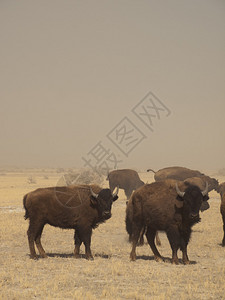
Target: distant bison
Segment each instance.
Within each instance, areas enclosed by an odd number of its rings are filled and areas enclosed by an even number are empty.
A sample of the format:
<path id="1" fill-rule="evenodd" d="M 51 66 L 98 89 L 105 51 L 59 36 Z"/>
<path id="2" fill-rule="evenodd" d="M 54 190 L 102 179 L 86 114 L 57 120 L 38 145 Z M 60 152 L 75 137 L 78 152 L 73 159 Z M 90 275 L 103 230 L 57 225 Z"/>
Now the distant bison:
<path id="1" fill-rule="evenodd" d="M 184 191 L 181 191 L 178 185 L 169 187 L 164 181 L 145 185 L 134 192 L 128 203 L 126 213 L 126 228 L 132 242 L 132 250 L 130 254 L 131 260 L 136 260 L 136 246 L 144 229 L 146 228 L 146 237 L 157 261 L 162 260 L 162 258 L 156 247 L 154 240 L 155 239 L 156 231 L 165 231 L 172 249 L 172 263 L 178 264 L 177 250 L 180 248 L 183 254 L 183 264 L 190 264 L 187 253 L 187 247 L 192 231 L 191 227 L 195 224 L 200 221 L 199 213 L 202 203 L 208 200 L 208 184 L 202 192 L 197 186 L 189 185 L 185 189 Z"/>
<path id="2" fill-rule="evenodd" d="M 74 237 L 75 241 L 75 248 L 74 253 L 75 257 L 79 257 L 81 243 L 84 243 L 85 247 L 85 254 L 87 259 L 93 259 L 90 247 L 91 241 L 92 230 L 111 217 L 111 208 L 112 204 L 118 197 L 117 195 L 118 191 L 113 195 L 109 189 L 103 189 L 96 185 L 74 185 L 74 186 L 43 188 L 38 189 L 25 195 L 23 202 L 25 210 L 25 219 L 29 218 L 29 227 L 27 232 L 31 258 L 37 258 L 34 243 L 35 242 L 41 256 L 42 257 L 47 257 L 41 243 L 41 237 L 44 226 L 47 224 L 64 229 L 75 229 L 75 233 Z"/>
<path id="3" fill-rule="evenodd" d="M 223 224 L 223 231 L 224 233 L 222 242 L 222 246 L 225 246 L 225 182 L 221 184 L 220 184 L 217 190 L 220 193 L 221 199 L 220 211 L 222 216 Z"/>
<path id="4" fill-rule="evenodd" d="M 109 186 L 111 191 L 113 191 L 117 186 L 125 191 L 125 196 L 126 194 L 127 199 L 129 199 L 133 191 L 145 184 L 139 177 L 138 173 L 136 171 L 129 169 L 122 169 L 120 170 L 115 170 L 111 171 L 108 175 L 107 180 L 109 180 Z"/>
<path id="5" fill-rule="evenodd" d="M 160 181 L 168 179 L 172 179 L 182 181 L 186 180 L 188 182 L 195 184 L 195 182 L 199 183 L 196 185 L 202 184 L 199 182 L 201 182 L 205 185 L 207 181 L 209 185 L 209 191 L 213 190 L 214 189 L 216 190 L 218 186 L 218 181 L 214 178 L 209 177 L 202 173 L 197 170 L 192 170 L 184 167 L 180 167 L 176 166 L 177 167 L 169 167 L 161 169 L 156 172 L 152 169 L 148 169 L 147 172 L 151 171 L 155 173 L 154 177 L 155 181 Z M 201 178 L 201 181 L 197 179 L 196 180 L 197 177 Z M 195 179 L 190 180 L 189 178 L 195 178 Z"/>

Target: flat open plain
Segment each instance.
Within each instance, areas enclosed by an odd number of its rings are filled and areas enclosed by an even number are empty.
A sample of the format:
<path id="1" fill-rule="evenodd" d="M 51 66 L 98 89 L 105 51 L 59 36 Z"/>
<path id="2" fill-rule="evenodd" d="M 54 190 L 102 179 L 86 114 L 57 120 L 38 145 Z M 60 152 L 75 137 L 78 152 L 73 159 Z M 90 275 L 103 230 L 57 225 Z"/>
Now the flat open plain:
<path id="1" fill-rule="evenodd" d="M 170 264 L 171 249 L 164 233 L 160 233 L 162 245 L 158 248 L 163 257 L 167 258 L 167 262 L 154 262 L 151 250 L 147 244 L 137 248 L 138 258 L 136 262 L 130 262 L 129 255 L 131 249 L 125 229 L 125 216 L 126 200 L 123 191 L 119 191 L 119 198 L 114 204 L 112 211 L 112 218 L 93 231 L 92 242 L 92 250 L 94 257 L 94 261 L 88 261 L 83 258 L 76 260 L 73 256 L 74 243 L 73 238 L 74 230 L 63 230 L 46 225 L 42 237 L 42 244 L 49 257 L 46 259 L 30 260 L 27 237 L 28 220 L 24 220 L 24 211 L 22 205 L 22 201 L 24 194 L 39 187 L 55 186 L 61 175 L 53 170 L 34 170 L 16 170 L 2 173 L 0 177 L 0 299 L 7 299 L 135 299 L 225 299 L 225 249 L 221 245 L 223 233 L 222 226 L 222 221 L 219 209 L 220 205 L 220 196 L 214 191 L 210 192 L 210 209 L 201 214 L 202 221 L 193 227 L 193 233 L 188 248 L 189 257 L 191 261 L 191 265 L 174 265 Z M 140 173 L 141 180 L 151 183 L 154 177 L 149 173 Z M 225 177 L 209 174 L 218 179 L 220 183 L 225 181 Z M 28 183 L 27 178 L 32 175 L 37 183 Z M 83 245 L 81 250 L 84 254 Z M 104 186 L 109 182 L 105 181 Z"/>

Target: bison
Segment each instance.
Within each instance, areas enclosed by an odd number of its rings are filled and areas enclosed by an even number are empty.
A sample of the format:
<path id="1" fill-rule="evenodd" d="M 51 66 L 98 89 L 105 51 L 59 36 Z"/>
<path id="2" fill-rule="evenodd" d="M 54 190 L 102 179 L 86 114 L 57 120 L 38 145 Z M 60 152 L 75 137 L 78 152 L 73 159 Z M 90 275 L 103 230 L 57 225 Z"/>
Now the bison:
<path id="1" fill-rule="evenodd" d="M 196 170 L 192 170 L 184 167 L 180 167 L 176 166 L 177 167 L 169 167 L 161 169 L 156 172 L 152 169 L 148 169 L 147 172 L 151 171 L 155 173 L 154 177 L 155 181 L 160 181 L 168 179 L 172 179 L 180 181 L 186 181 L 198 186 L 203 184 L 205 186 L 206 182 L 208 182 L 209 188 L 209 192 L 214 189 L 217 190 L 219 184 L 217 180 L 206 175 Z M 201 178 L 202 179 L 197 179 L 197 178 Z M 192 178 L 194 179 L 189 179 Z"/>
<path id="2" fill-rule="evenodd" d="M 29 227 L 27 232 L 31 258 L 37 258 L 34 243 L 35 242 L 41 257 L 47 257 L 41 243 L 41 237 L 44 226 L 47 224 L 64 229 L 75 229 L 74 240 L 75 238 L 75 247 L 74 254 L 77 259 L 79 256 L 81 243 L 84 243 L 85 247 L 85 255 L 87 259 L 93 259 L 90 246 L 91 242 L 92 229 L 96 228 L 100 224 L 104 222 L 111 217 L 111 205 L 117 198 L 118 189 L 113 195 L 109 189 L 103 189 L 97 185 L 73 185 L 73 186 L 45 188 L 40 188 L 25 195 L 23 201 L 25 212 L 25 219 L 29 219 Z"/>
<path id="3" fill-rule="evenodd" d="M 177 180 L 182 181 L 188 178 L 193 177 L 198 177 L 204 175 L 204 174 L 196 170 L 192 170 L 184 167 L 174 166 L 176 167 L 168 167 L 161 169 L 156 172 L 154 170 L 150 169 L 147 170 L 147 172 L 151 171 L 155 173 L 154 177 L 155 181 L 161 181 L 167 179 L 173 179 Z"/>
<path id="4" fill-rule="evenodd" d="M 115 187 L 119 186 L 119 188 L 123 189 L 127 198 L 128 199 L 129 199 L 133 191 L 145 184 L 143 181 L 141 181 L 137 172 L 133 170 L 129 169 L 122 169 L 118 170 L 115 170 L 111 171 L 108 175 L 107 180 L 109 180 L 109 186 L 111 191 L 112 191 L 116 188 Z"/>
<path id="5" fill-rule="evenodd" d="M 221 198 L 220 213 L 221 212 L 223 223 L 223 233 L 224 231 L 222 242 L 222 246 L 225 246 L 225 182 L 220 184 L 217 190 L 220 194 Z"/>
<path id="6" fill-rule="evenodd" d="M 203 202 L 208 200 L 208 183 L 203 192 L 196 186 L 190 184 L 182 192 L 176 183 L 175 188 L 173 185 L 169 186 L 163 181 L 145 185 L 134 192 L 128 203 L 126 211 L 126 228 L 132 243 L 132 250 L 130 254 L 130 258 L 132 261 L 136 260 L 136 247 L 142 233 L 146 228 L 146 236 L 149 244 L 153 252 L 156 261 L 162 260 L 162 258 L 156 247 L 154 240 L 155 239 L 156 231 L 162 231 L 166 232 L 172 251 L 172 263 L 179 264 L 177 253 L 178 249 L 180 248 L 183 254 L 183 264 L 190 264 L 187 253 L 187 247 L 191 234 L 193 225 L 200 221 L 199 212 L 201 206 Z"/>

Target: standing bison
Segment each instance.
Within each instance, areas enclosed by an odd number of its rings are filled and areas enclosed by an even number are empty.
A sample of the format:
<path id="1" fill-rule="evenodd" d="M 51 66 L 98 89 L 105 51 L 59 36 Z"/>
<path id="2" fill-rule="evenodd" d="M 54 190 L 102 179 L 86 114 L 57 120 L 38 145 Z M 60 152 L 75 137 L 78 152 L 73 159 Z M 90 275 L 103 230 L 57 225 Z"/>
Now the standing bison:
<path id="1" fill-rule="evenodd" d="M 156 172 L 154 170 L 150 169 L 147 170 L 147 172 L 151 171 L 155 173 L 154 177 L 155 179 L 155 181 L 161 181 L 167 179 L 173 179 L 177 180 L 182 181 L 188 178 L 193 177 L 198 177 L 204 174 L 196 170 L 192 170 L 184 167 L 180 167 L 177 166 L 173 167 L 168 167 L 161 169 Z"/>
<path id="2" fill-rule="evenodd" d="M 133 191 L 145 184 L 143 181 L 141 181 L 137 172 L 133 170 L 129 169 L 123 169 L 119 170 L 115 170 L 111 171 L 108 175 L 107 180 L 109 180 L 109 186 L 111 191 L 113 191 L 117 186 L 122 189 L 123 189 L 127 198 L 128 199 L 129 199 Z"/>
<path id="3" fill-rule="evenodd" d="M 224 233 L 222 242 L 222 246 L 225 246 L 225 182 L 221 184 L 220 184 L 217 190 L 220 193 L 221 199 L 220 211 L 222 216 L 223 224 L 223 231 Z"/>
<path id="4" fill-rule="evenodd" d="M 202 192 L 198 186 L 188 185 L 183 192 L 177 187 L 169 186 L 163 181 L 145 185 L 134 192 L 128 203 L 126 213 L 126 228 L 132 243 L 132 250 L 130 254 L 131 260 L 136 260 L 136 246 L 144 229 L 146 229 L 146 237 L 155 257 L 156 261 L 162 260 L 162 258 L 156 247 L 154 240 L 155 239 L 156 231 L 165 231 L 166 233 L 172 249 L 172 263 L 179 264 L 177 253 L 178 249 L 181 249 L 183 256 L 183 264 L 190 264 L 187 253 L 187 247 L 191 234 L 193 225 L 200 221 L 199 213 L 202 203 L 208 199 L 208 184 Z"/>
<path id="5" fill-rule="evenodd" d="M 198 185 L 203 183 L 205 186 L 206 182 L 207 182 L 209 186 L 209 191 L 213 190 L 213 189 L 217 190 L 218 186 L 218 181 L 214 178 L 207 176 L 197 170 L 193 170 L 183 167 L 176 166 L 174 167 L 169 167 L 161 169 L 156 172 L 152 169 L 148 169 L 147 172 L 151 171 L 155 173 L 154 177 L 155 181 L 162 181 L 168 179 L 172 179 L 180 181 L 184 181 L 184 180 L 191 183 L 195 185 Z M 190 178 L 195 178 L 191 180 Z M 197 178 L 202 178 L 200 179 L 195 179 Z"/>
<path id="6" fill-rule="evenodd" d="M 47 224 L 64 229 L 75 229 L 75 233 L 74 237 L 75 241 L 75 248 L 74 253 L 75 257 L 79 257 L 81 243 L 84 243 L 85 247 L 85 255 L 87 259 L 93 259 L 90 246 L 91 242 L 92 229 L 96 228 L 100 224 L 104 222 L 111 217 L 111 208 L 112 204 L 118 197 L 117 195 L 118 191 L 113 195 L 109 189 L 103 189 L 96 185 L 77 185 L 72 186 L 51 188 L 41 188 L 29 193 L 24 196 L 23 202 L 25 210 L 25 219 L 29 219 L 29 227 L 27 232 L 31 258 L 37 258 L 34 243 L 35 242 L 41 257 L 47 257 L 41 243 L 41 237 L 44 226 Z"/>

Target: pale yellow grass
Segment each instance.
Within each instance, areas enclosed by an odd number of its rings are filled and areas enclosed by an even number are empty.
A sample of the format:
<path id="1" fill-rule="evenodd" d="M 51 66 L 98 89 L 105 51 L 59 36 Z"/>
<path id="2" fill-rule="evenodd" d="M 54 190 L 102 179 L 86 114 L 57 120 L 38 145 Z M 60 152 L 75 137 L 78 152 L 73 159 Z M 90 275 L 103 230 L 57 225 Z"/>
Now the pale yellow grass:
<path id="1" fill-rule="evenodd" d="M 168 262 L 157 263 L 153 259 L 152 253 L 148 245 L 138 248 L 137 252 L 138 258 L 136 262 L 129 262 L 130 247 L 125 229 L 125 214 L 126 200 L 123 191 L 118 192 L 120 197 L 114 204 L 112 211 L 113 215 L 111 219 L 94 230 L 92 238 L 92 249 L 95 261 L 88 261 L 83 258 L 79 259 L 73 259 L 73 230 L 63 230 L 49 226 L 45 227 L 42 240 L 44 248 L 49 256 L 48 259 L 30 260 L 26 233 L 29 223 L 23 219 L 22 198 L 25 193 L 38 187 L 55 186 L 60 175 L 49 170 L 48 179 L 44 178 L 45 173 L 34 169 L 32 174 L 27 172 L 10 173 L 0 177 L 0 279 L 0 299 L 7 299 L 104 299 L 155 299 L 159 300 L 168 299 L 224 299 L 225 291 L 225 248 L 221 247 L 222 233 L 222 222 L 219 210 L 220 198 L 216 192 L 210 192 L 210 209 L 202 214 L 202 222 L 196 225 L 188 248 L 191 265 L 186 266 L 182 265 L 175 266 L 170 263 L 171 251 L 168 241 L 164 233 L 160 233 L 162 245 L 159 249 L 163 257 L 167 258 Z M 146 182 L 154 180 L 152 174 L 146 173 L 140 173 L 141 178 Z M 37 184 L 27 184 L 28 175 L 34 175 Z M 220 182 L 225 181 L 225 177 L 219 177 Z"/>

